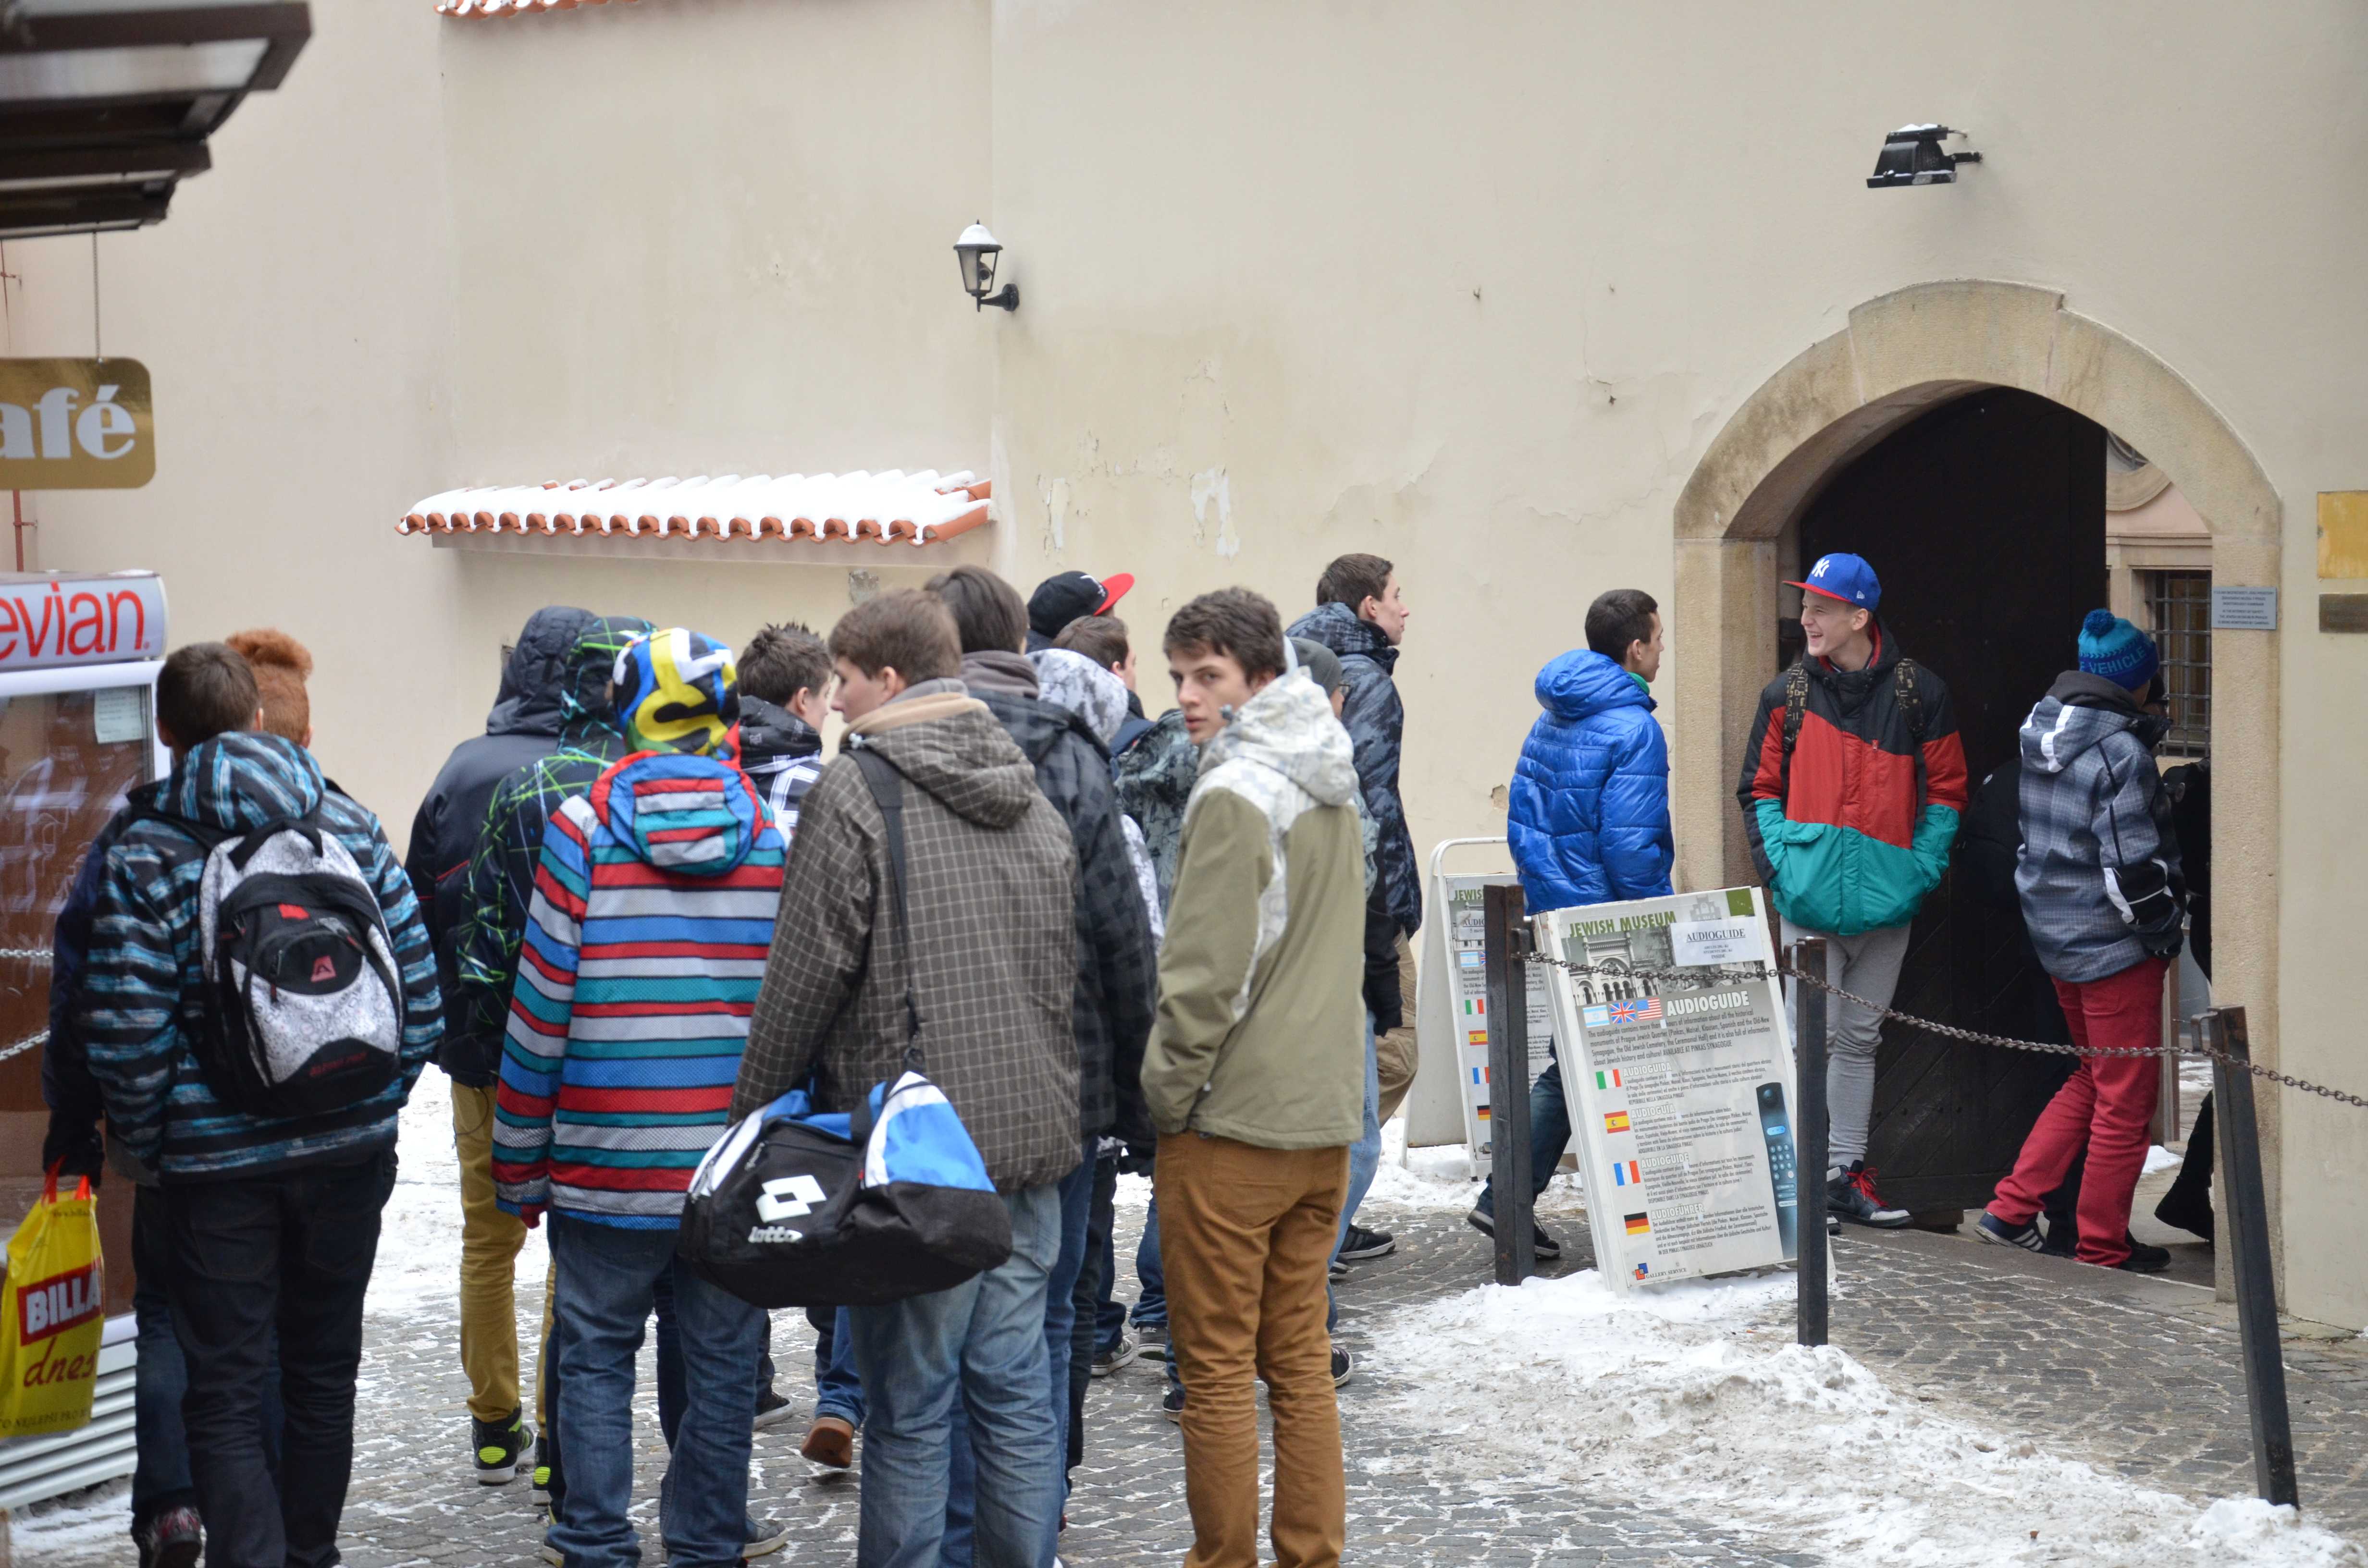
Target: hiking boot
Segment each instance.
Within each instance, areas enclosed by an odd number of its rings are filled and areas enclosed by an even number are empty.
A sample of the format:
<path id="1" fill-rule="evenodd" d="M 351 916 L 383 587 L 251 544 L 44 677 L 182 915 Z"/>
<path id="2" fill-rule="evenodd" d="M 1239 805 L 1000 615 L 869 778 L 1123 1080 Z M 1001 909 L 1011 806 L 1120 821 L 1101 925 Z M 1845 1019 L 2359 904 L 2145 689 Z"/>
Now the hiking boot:
<path id="1" fill-rule="evenodd" d="M 801 1449 L 802 1456 L 811 1461 L 832 1469 L 846 1470 L 853 1463 L 854 1426 L 838 1416 L 820 1415 L 814 1418 Z"/>
<path id="2" fill-rule="evenodd" d="M 2041 1251 L 2044 1242 L 2038 1225 L 2031 1221 L 2017 1227 L 1985 1211 L 1976 1222 L 1975 1233 L 1978 1240 L 1987 1244 L 2017 1247 L 2031 1252 Z"/>
<path id="3" fill-rule="evenodd" d="M 1541 1259 L 1558 1259 L 1561 1255 L 1561 1246 L 1533 1220 L 1532 1255 Z M 1467 1223 L 1479 1232 L 1493 1238 L 1496 1233 L 1494 1215 L 1490 1212 L 1476 1207 L 1466 1215 Z"/>
<path id="4" fill-rule="evenodd" d="M 1862 1160 L 1829 1176 L 1827 1190 L 1829 1212 L 1846 1221 L 1876 1228 L 1901 1228 L 1910 1223 L 1910 1211 L 1885 1206 L 1875 1187 L 1875 1173 L 1865 1166 Z"/>
<path id="5" fill-rule="evenodd" d="M 2157 1273 L 2168 1268 L 2171 1256 L 2166 1248 L 2137 1242 L 2134 1236 L 2128 1238 L 2129 1255 L 2113 1267 L 2120 1270 L 2135 1273 Z"/>
<path id="6" fill-rule="evenodd" d="M 758 1395 L 752 1426 L 752 1430 L 763 1430 L 789 1419 L 793 1408 L 791 1402 L 780 1395 L 774 1387 L 768 1385 Z"/>
<path id="7" fill-rule="evenodd" d="M 1338 1259 L 1350 1262 L 1370 1260 L 1387 1256 L 1395 1250 L 1395 1241 L 1390 1233 L 1372 1231 L 1353 1224 L 1349 1227 L 1343 1243 L 1337 1254 Z"/>
<path id="8" fill-rule="evenodd" d="M 196 1568 L 204 1541 L 200 1517 L 193 1506 L 182 1506 L 161 1513 L 135 1534 L 140 1568 Z"/>
<path id="9" fill-rule="evenodd" d="M 1134 1336 L 1122 1330 L 1117 1345 L 1106 1352 L 1097 1352 L 1090 1364 L 1089 1372 L 1092 1378 L 1106 1377 L 1135 1361 L 1141 1354 L 1141 1346 Z"/>
<path id="10" fill-rule="evenodd" d="M 506 1485 L 532 1463 L 529 1456 L 536 1437 L 523 1421 L 521 1410 L 514 1410 L 508 1417 L 491 1423 L 472 1419 L 473 1469 L 477 1481 L 484 1485 Z"/>
<path id="11" fill-rule="evenodd" d="M 552 1471 L 549 1460 L 547 1442 L 541 1435 L 537 1435 L 533 1443 L 530 1475 L 530 1503 L 536 1507 L 548 1509 L 550 1504 L 550 1488 Z"/>
<path id="12" fill-rule="evenodd" d="M 1185 1405 L 1186 1391 L 1181 1388 L 1170 1386 L 1165 1394 L 1162 1404 L 1163 1414 L 1172 1422 L 1179 1423 Z"/>
<path id="13" fill-rule="evenodd" d="M 1344 1386 L 1351 1381 L 1354 1373 L 1354 1362 L 1348 1351 L 1336 1347 L 1330 1352 L 1330 1368 L 1332 1382 L 1336 1389 Z"/>

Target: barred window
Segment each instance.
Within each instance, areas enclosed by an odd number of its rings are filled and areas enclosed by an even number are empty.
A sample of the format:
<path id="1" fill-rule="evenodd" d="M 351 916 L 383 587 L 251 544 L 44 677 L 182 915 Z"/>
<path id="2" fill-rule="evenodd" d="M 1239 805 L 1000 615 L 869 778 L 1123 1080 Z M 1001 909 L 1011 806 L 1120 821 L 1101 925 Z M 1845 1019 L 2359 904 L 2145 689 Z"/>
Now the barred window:
<path id="1" fill-rule="evenodd" d="M 2211 573 L 2199 571 L 2148 571 L 2138 574 L 2145 608 L 2160 652 L 2162 693 L 2169 705 L 2169 728 L 2159 753 L 2167 756 L 2205 757 L 2209 756 L 2212 693 L 2211 608 Z"/>

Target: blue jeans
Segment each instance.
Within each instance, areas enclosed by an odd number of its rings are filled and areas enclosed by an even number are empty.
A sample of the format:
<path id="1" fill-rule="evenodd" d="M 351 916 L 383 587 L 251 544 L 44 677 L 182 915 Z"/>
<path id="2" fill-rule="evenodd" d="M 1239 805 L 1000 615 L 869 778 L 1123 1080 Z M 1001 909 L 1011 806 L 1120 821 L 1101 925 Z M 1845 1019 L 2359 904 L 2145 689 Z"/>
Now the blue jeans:
<path id="1" fill-rule="evenodd" d="M 1536 1081 L 1531 1094 L 1531 1182 L 1533 1199 L 1545 1191 L 1573 1133 L 1557 1058 Z M 1475 1204 L 1478 1212 L 1494 1217 L 1493 1176 Z"/>
<path id="2" fill-rule="evenodd" d="M 1350 1146 L 1349 1184 L 1342 1211 L 1339 1240 L 1336 1244 L 1335 1258 L 1343 1244 L 1361 1200 L 1370 1188 L 1378 1167 L 1381 1145 L 1378 1074 L 1374 1021 L 1369 1013 L 1365 1030 L 1363 1131 L 1359 1140 Z"/>
<path id="3" fill-rule="evenodd" d="M 638 1539 L 628 1518 L 632 1485 L 635 1363 L 662 1277 L 667 1279 L 684 1375 L 684 1405 L 661 1496 L 661 1528 L 672 1562 L 685 1568 L 726 1568 L 738 1562 L 744 1543 L 751 1432 L 767 1321 L 764 1312 L 701 1279 L 676 1261 L 677 1230 L 618 1228 L 556 1214 L 550 1221 L 556 1287 L 560 1423 L 564 1434 L 567 1492 L 564 1507 L 556 1508 L 546 1540 L 575 1568 L 630 1568 L 639 1560 Z"/>
<path id="4" fill-rule="evenodd" d="M 1156 1196 L 1148 1205 L 1134 1262 L 1140 1289 L 1137 1301 L 1130 1312 L 1130 1321 L 1136 1326 L 1165 1333 L 1168 1323 L 1162 1263 L 1160 1258 L 1158 1213 Z"/>
<path id="5" fill-rule="evenodd" d="M 846 1308 L 807 1308 L 806 1319 L 815 1332 L 814 1377 L 817 1393 L 814 1417 L 834 1416 L 860 1430 L 864 1423 L 866 1407 L 861 1381 L 855 1367 L 852 1337 Z"/>
<path id="6" fill-rule="evenodd" d="M 1063 1246 L 1060 1187 L 1049 1184 L 1005 1195 L 1013 1232 L 1013 1255 L 1003 1266 L 956 1287 L 893 1303 L 848 1310 L 855 1356 L 869 1406 L 862 1461 L 858 1568 L 939 1568 L 952 1483 L 952 1415 L 958 1397 L 973 1438 L 970 1448 L 978 1476 L 973 1525 L 976 1561 L 986 1568 L 1042 1568 L 1058 1522 L 1059 1451 L 1045 1357 L 1046 1291 Z"/>

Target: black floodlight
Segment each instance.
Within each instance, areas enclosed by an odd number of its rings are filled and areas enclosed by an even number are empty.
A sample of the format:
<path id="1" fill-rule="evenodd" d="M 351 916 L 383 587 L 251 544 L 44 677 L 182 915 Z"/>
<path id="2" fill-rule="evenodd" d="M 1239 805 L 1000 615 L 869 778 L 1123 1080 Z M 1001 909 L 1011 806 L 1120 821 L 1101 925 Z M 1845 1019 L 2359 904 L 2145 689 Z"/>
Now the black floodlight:
<path id="1" fill-rule="evenodd" d="M 1872 189 L 1954 183 L 1956 165 L 1983 161 L 1979 152 L 1946 153 L 1940 146 L 1945 138 L 1965 134 L 1941 124 L 1919 124 L 1902 127 L 1888 135 L 1879 155 L 1876 168 L 1866 183 Z"/>
<path id="2" fill-rule="evenodd" d="M 1016 285 L 1008 284 L 998 292 L 994 292 L 994 281 L 1001 245 L 982 223 L 973 223 L 958 238 L 955 246 L 963 286 L 975 301 L 974 310 L 991 304 L 1011 311 L 1017 311 L 1019 297 Z"/>

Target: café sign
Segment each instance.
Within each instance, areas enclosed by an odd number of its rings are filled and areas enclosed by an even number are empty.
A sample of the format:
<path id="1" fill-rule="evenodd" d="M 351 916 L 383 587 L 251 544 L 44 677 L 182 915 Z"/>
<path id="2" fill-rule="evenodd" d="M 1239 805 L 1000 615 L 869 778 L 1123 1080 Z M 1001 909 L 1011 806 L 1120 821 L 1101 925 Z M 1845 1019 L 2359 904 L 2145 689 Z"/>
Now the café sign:
<path id="1" fill-rule="evenodd" d="M 153 404 L 149 371 L 140 361 L 125 358 L 0 358 L 0 489 L 32 490 L 133 488 L 147 484 L 154 473 Z"/>

